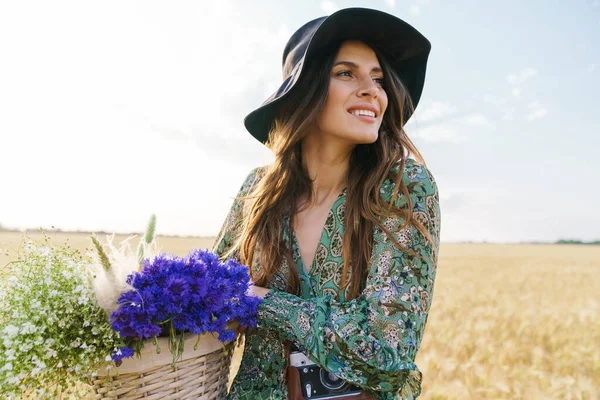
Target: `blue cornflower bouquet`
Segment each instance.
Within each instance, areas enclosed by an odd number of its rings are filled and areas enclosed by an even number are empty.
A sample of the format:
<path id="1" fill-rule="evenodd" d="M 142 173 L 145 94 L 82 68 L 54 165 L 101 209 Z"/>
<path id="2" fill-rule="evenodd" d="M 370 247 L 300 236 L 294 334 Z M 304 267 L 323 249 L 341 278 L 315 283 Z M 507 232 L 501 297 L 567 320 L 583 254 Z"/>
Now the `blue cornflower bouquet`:
<path id="1" fill-rule="evenodd" d="M 217 255 L 206 250 L 193 250 L 186 257 L 164 254 L 143 261 L 141 272 L 135 272 L 129 275 L 127 282 L 132 288 L 121 295 L 117 303 L 119 307 L 111 314 L 110 319 L 113 329 L 119 333 L 127 345 L 114 355 L 113 359 L 118 362 L 123 358 L 140 352 L 144 340 L 164 336 L 169 336 L 169 346 L 173 355 L 173 364 L 183 351 L 184 331 L 199 335 L 206 332 L 216 333 L 220 341 L 229 342 L 235 339 L 236 333 L 230 325 L 234 321 L 247 328 L 256 326 L 256 313 L 260 298 L 246 294 L 251 282 L 246 267 L 233 260 L 221 262 Z M 158 343 L 154 341 L 159 351 Z"/>

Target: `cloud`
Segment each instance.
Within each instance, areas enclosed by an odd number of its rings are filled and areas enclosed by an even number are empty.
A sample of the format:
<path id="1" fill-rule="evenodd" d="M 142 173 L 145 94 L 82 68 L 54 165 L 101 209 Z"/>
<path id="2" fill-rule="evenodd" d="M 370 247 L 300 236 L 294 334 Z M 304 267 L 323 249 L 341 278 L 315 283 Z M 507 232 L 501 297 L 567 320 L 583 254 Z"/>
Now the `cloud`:
<path id="1" fill-rule="evenodd" d="M 490 129 L 495 129 L 496 125 L 483 113 L 479 111 L 473 112 L 467 112 L 459 110 L 459 108 L 449 103 L 441 101 L 425 101 L 419 107 L 414 118 L 410 119 L 406 127 L 407 132 L 414 131 L 414 137 L 428 142 L 445 143 L 461 143 L 468 142 L 473 135 L 481 133 L 483 128 Z"/>
<path id="2" fill-rule="evenodd" d="M 395 8 L 396 4 L 396 0 L 384 0 L 387 6 L 391 8 Z"/>
<path id="3" fill-rule="evenodd" d="M 430 0 L 417 0 L 415 4 L 414 4 L 409 7 L 409 11 L 411 15 L 417 17 L 421 15 L 422 8 L 423 6 L 428 4 Z"/>
<path id="4" fill-rule="evenodd" d="M 506 78 L 507 82 L 512 86 L 511 92 L 512 96 L 516 98 L 520 96 L 522 92 L 521 86 L 528 80 L 536 76 L 538 72 L 534 68 L 530 67 L 513 74 L 509 74 Z"/>
<path id="5" fill-rule="evenodd" d="M 492 94 L 487 94 L 482 97 L 483 102 L 495 106 L 501 119 L 507 121 L 512 121 L 516 118 L 524 119 L 530 121 L 544 117 L 548 114 L 548 110 L 536 101 L 531 102 L 527 104 L 522 92 L 521 88 L 513 87 L 510 95 L 503 96 L 499 96 Z M 511 75 L 506 79 L 510 82 L 523 82 L 537 74 L 533 68 L 529 68 L 522 71 L 517 74 Z"/>
<path id="6" fill-rule="evenodd" d="M 445 119 L 455 114 L 457 110 L 456 107 L 452 106 L 451 104 L 439 101 L 432 101 L 424 103 L 418 112 L 416 112 L 420 121 L 426 122 L 438 120 Z"/>
<path id="7" fill-rule="evenodd" d="M 530 67 L 523 70 L 517 73 L 508 75 L 506 79 L 509 83 L 515 85 L 519 85 L 523 83 L 529 79 L 537 75 L 537 71 L 533 68 Z"/>
<path id="8" fill-rule="evenodd" d="M 499 97 L 495 95 L 487 94 L 483 96 L 483 102 L 488 103 L 496 106 L 500 106 L 504 105 L 508 102 L 508 98 L 504 97 Z"/>
<path id="9" fill-rule="evenodd" d="M 528 107 L 530 111 L 526 118 L 529 122 L 530 121 L 541 118 L 547 115 L 548 111 L 542 106 L 538 103 L 537 102 L 533 102 L 528 105 Z"/>
<path id="10" fill-rule="evenodd" d="M 587 72 L 592 73 L 598 69 L 599 66 L 600 68 L 600 64 L 596 63 L 590 63 L 592 64 L 588 64 L 587 69 L 586 67 Z M 600 3 L 600 0 L 599 1 Z"/>
<path id="11" fill-rule="evenodd" d="M 495 126 L 488 117 L 479 112 L 471 114 L 464 115 L 465 113 L 459 112 L 458 108 L 449 103 L 446 103 L 442 101 L 431 101 L 429 102 L 424 102 L 421 109 L 415 113 L 417 122 L 427 122 L 427 126 L 431 125 L 451 122 L 456 123 L 456 122 L 471 126 L 483 126 L 492 128 Z"/>
<path id="12" fill-rule="evenodd" d="M 320 8 L 327 14 L 331 14 L 339 10 L 339 8 L 335 2 L 331 0 L 325 0 L 320 3 Z"/>
<path id="13" fill-rule="evenodd" d="M 481 114 L 473 114 L 462 118 L 462 121 L 467 125 L 477 127 L 485 127 L 494 129 L 495 125 L 485 116 Z"/>
<path id="14" fill-rule="evenodd" d="M 501 118 L 504 120 L 510 121 L 514 120 L 514 114 L 515 112 L 513 107 L 509 108 L 504 109 L 503 114 Z"/>
<path id="15" fill-rule="evenodd" d="M 423 140 L 427 142 L 436 143 L 452 143 L 456 144 L 468 142 L 468 137 L 460 132 L 456 127 L 452 126 L 438 124 L 417 129 L 414 133 L 409 133 L 409 135 Z"/>

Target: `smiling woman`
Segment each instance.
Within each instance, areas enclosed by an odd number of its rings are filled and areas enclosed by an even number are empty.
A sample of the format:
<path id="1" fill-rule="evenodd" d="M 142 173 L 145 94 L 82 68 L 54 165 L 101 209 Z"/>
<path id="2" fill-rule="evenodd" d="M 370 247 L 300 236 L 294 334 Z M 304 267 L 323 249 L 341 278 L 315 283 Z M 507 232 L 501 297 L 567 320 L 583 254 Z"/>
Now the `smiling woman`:
<path id="1" fill-rule="evenodd" d="M 331 73 L 327 101 L 316 122 L 316 129 L 311 131 L 312 136 L 318 137 L 325 141 L 329 141 L 333 137 L 347 142 L 350 147 L 358 144 L 370 144 L 377 140 L 383 116 L 388 104 L 387 94 L 383 88 L 384 81 L 383 73 L 375 51 L 365 43 L 358 41 L 347 41 L 342 44 L 337 53 Z M 357 91 L 363 95 L 357 96 Z"/>
<path id="2" fill-rule="evenodd" d="M 420 33 L 400 19 L 382 12 L 366 9 L 346 9 L 307 23 L 292 35 L 284 51 L 284 83 L 263 105 L 248 115 L 244 123 L 251 134 L 275 153 L 275 163 L 251 171 L 241 188 L 213 249 L 224 258 L 235 257 L 250 267 L 254 294 L 263 299 L 258 311 L 258 328 L 245 332 L 246 345 L 240 368 L 229 393 L 230 399 L 300 399 L 304 398 L 413 399 L 421 393 L 421 374 L 414 361 L 423 336 L 433 292 L 438 254 L 440 223 L 439 197 L 435 181 L 419 152 L 403 129 L 419 100 L 423 86 L 430 44 Z"/>

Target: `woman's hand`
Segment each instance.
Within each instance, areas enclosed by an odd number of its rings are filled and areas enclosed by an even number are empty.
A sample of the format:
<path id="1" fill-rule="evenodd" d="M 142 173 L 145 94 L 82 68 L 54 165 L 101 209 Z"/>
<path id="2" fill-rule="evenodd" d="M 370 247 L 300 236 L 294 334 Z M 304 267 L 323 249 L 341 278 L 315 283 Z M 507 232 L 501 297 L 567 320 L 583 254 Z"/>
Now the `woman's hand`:
<path id="1" fill-rule="evenodd" d="M 262 299 L 270 290 L 263 287 L 257 286 L 252 282 L 247 292 L 248 295 L 258 297 Z M 246 332 L 246 328 L 240 325 L 236 325 L 234 329 L 238 335 L 239 334 Z"/>

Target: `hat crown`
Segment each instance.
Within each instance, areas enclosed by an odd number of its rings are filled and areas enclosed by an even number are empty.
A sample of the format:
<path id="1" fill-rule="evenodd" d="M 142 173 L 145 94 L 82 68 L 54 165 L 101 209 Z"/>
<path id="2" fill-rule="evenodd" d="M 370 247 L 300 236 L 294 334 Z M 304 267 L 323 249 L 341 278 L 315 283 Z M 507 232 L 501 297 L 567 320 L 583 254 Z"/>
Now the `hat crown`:
<path id="1" fill-rule="evenodd" d="M 318 28 L 327 17 L 321 17 L 310 21 L 301 27 L 291 36 L 286 45 L 283 52 L 282 67 L 283 79 L 289 77 L 296 66 L 303 58 L 311 40 Z"/>

